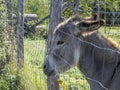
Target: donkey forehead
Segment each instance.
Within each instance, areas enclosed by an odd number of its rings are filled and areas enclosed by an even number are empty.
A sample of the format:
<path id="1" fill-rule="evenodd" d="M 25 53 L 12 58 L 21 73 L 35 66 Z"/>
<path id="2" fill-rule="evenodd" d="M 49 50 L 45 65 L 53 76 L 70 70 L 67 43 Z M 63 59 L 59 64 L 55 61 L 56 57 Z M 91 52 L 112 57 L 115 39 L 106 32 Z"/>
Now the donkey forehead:
<path id="1" fill-rule="evenodd" d="M 67 23 L 56 28 L 54 32 L 54 35 L 64 36 L 68 36 L 69 34 L 73 34 L 72 33 L 75 28 L 75 24 L 72 22 L 68 23 Z"/>

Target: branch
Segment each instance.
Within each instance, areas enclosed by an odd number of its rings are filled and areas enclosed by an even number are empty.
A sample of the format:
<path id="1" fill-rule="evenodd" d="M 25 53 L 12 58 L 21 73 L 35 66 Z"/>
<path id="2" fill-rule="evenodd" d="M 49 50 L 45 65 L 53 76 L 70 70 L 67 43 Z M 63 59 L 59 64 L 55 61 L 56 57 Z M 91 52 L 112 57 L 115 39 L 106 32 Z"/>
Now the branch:
<path id="1" fill-rule="evenodd" d="M 51 16 L 49 15 L 45 17 L 41 20 L 30 27 L 30 29 L 33 29 L 34 28 L 45 21 L 47 19 Z"/>

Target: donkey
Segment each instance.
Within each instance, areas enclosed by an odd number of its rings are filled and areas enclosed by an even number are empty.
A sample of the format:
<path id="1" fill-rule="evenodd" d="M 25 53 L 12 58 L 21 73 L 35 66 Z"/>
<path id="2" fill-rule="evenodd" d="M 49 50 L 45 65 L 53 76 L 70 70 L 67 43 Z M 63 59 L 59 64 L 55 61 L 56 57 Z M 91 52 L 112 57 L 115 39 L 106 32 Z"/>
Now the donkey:
<path id="1" fill-rule="evenodd" d="M 120 50 L 117 45 L 118 44 L 109 39 L 99 31 L 97 30 L 104 24 L 104 20 L 100 19 L 101 20 L 97 20 L 96 15 L 91 17 L 93 17 L 93 19 L 82 19 L 77 16 L 75 16 L 66 20 L 58 25 L 55 29 L 53 33 L 52 42 L 47 54 L 46 55 L 43 68 L 44 69 L 44 73 L 49 77 L 59 75 L 59 74 L 64 72 L 75 66 L 77 66 L 80 71 L 82 72 L 89 84 L 91 90 L 120 90 Z"/>

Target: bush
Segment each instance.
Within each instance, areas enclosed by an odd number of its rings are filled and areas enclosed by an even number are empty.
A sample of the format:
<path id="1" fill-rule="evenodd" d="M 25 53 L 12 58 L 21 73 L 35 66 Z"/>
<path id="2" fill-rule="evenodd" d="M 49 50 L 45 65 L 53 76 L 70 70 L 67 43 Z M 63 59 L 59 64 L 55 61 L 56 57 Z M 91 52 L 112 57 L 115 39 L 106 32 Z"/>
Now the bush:
<path id="1" fill-rule="evenodd" d="M 10 62 L 10 63 L 5 65 L 3 69 L 1 69 L 0 80 L 0 90 L 24 90 L 24 88 L 22 84 L 21 83 L 21 76 L 19 72 L 15 66 L 16 65 L 12 62 Z"/>
<path id="2" fill-rule="evenodd" d="M 25 33 L 25 37 L 33 40 L 36 39 L 41 39 L 39 38 L 46 39 L 47 37 L 47 30 L 45 25 L 42 25 L 38 26 L 34 29 L 32 29 L 32 32 L 28 30 L 24 30 L 28 32 Z"/>

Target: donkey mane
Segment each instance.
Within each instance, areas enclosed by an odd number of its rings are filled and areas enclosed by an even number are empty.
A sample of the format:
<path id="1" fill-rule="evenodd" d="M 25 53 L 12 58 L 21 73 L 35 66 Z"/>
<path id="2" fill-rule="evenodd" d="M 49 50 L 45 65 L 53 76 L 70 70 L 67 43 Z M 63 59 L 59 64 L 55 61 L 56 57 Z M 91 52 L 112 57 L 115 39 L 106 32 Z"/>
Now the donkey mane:
<path id="1" fill-rule="evenodd" d="M 106 36 L 105 34 L 100 31 L 97 31 L 100 36 L 100 38 L 106 41 L 109 45 L 115 49 L 115 50 L 120 51 L 120 45 L 115 41 L 111 38 Z M 81 34 L 84 36 L 87 36 L 92 34 L 97 32 L 95 31 L 91 32 L 87 32 Z"/>
<path id="2" fill-rule="evenodd" d="M 106 35 L 101 32 L 99 32 L 104 40 L 109 43 L 112 47 L 119 51 L 120 51 L 120 45 L 115 41 L 111 38 L 107 37 Z"/>

